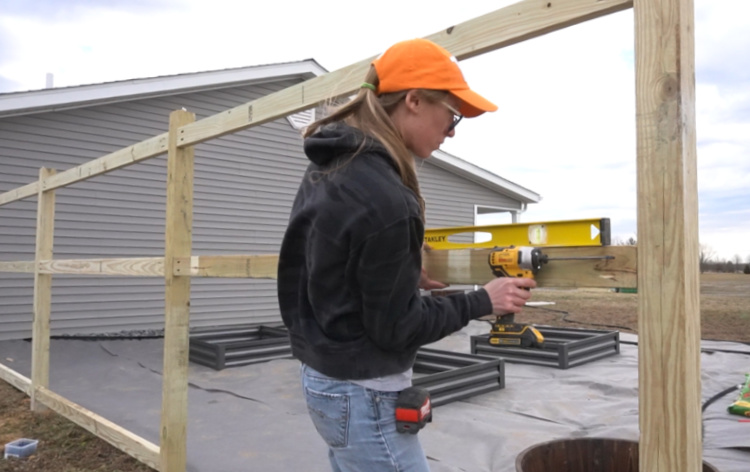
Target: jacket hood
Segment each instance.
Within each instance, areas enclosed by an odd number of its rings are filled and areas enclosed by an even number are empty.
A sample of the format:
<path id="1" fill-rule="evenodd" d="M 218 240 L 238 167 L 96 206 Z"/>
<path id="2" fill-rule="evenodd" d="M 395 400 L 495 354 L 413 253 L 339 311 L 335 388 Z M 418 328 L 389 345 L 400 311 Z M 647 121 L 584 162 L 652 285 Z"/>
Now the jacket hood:
<path id="1" fill-rule="evenodd" d="M 324 166 L 341 157 L 353 155 L 359 149 L 363 141 L 367 142 L 361 151 L 375 151 L 386 152 L 384 146 L 371 137 L 367 136 L 360 130 L 340 122 L 336 122 L 325 126 L 304 140 L 304 151 L 310 161 L 320 166 Z"/>

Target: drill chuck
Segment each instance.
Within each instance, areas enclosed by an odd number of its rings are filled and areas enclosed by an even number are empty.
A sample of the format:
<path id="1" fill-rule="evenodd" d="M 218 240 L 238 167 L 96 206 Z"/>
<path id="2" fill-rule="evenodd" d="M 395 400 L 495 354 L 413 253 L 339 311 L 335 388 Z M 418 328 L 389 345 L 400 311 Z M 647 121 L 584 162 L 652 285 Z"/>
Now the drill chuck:
<path id="1" fill-rule="evenodd" d="M 524 246 L 518 247 L 510 246 L 503 248 L 497 248 L 490 253 L 489 258 L 489 264 L 495 276 L 500 277 L 522 277 L 533 278 L 541 268 L 543 264 L 547 262 L 547 256 L 543 254 L 539 248 Z"/>

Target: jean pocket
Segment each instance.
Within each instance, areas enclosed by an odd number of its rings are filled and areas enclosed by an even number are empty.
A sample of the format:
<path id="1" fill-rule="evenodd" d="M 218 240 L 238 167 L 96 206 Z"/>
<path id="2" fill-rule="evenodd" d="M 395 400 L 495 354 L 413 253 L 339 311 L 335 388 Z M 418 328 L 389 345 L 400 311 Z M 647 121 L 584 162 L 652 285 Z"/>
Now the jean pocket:
<path id="1" fill-rule="evenodd" d="M 308 411 L 312 419 L 314 425 L 319 434 L 330 447 L 335 448 L 347 447 L 348 440 L 349 396 L 341 394 L 332 394 L 319 392 L 306 387 L 305 394 Z"/>

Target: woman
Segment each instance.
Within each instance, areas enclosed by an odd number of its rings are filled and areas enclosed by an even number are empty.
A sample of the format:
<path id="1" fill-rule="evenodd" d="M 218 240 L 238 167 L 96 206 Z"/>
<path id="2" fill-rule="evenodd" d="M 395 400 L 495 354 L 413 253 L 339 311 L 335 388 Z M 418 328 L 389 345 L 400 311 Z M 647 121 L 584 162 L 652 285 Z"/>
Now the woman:
<path id="1" fill-rule="evenodd" d="M 421 263 L 424 228 L 424 204 L 417 179 L 414 159 L 426 159 L 449 137 L 455 136 L 455 127 L 463 117 L 474 117 L 498 107 L 469 89 L 454 58 L 443 48 L 423 38 L 396 43 L 373 63 L 360 90 L 352 100 L 328 116 L 312 124 L 305 132 L 304 150 L 311 162 L 299 189 L 281 248 L 278 275 L 278 296 L 283 320 L 289 330 L 293 354 L 301 361 L 303 389 L 312 421 L 329 448 L 329 458 L 334 471 L 428 471 L 428 466 L 417 435 L 396 432 L 394 406 L 399 392 L 411 385 L 412 369 L 418 347 L 437 341 L 485 315 L 520 312 L 535 284 L 531 279 L 498 278 L 476 291 L 441 297 L 422 297 L 419 290 L 446 286 L 427 277 Z"/>

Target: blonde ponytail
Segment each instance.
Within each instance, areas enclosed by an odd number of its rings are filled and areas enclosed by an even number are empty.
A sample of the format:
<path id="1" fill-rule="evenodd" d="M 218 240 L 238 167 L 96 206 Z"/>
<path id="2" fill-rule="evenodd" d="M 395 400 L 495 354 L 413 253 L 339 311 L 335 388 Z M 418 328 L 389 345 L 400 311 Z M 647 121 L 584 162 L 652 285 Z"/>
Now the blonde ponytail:
<path id="1" fill-rule="evenodd" d="M 425 203 L 421 193 L 415 167 L 414 156 L 405 145 L 402 137 L 390 117 L 390 113 L 407 94 L 408 90 L 385 94 L 378 96 L 375 91 L 379 82 L 373 66 L 365 77 L 365 85 L 358 92 L 356 96 L 344 105 L 335 108 L 326 116 L 311 124 L 305 131 L 303 136 L 308 137 L 327 124 L 340 121 L 360 130 L 367 136 L 374 138 L 386 148 L 397 169 L 403 184 L 414 193 L 419 203 L 423 222 L 425 218 Z M 446 96 L 444 92 L 424 91 L 429 100 L 430 92 Z M 351 158 L 354 158 L 364 148 L 365 141 Z"/>

